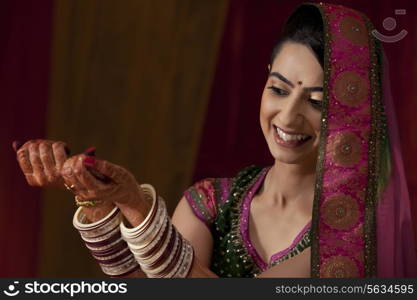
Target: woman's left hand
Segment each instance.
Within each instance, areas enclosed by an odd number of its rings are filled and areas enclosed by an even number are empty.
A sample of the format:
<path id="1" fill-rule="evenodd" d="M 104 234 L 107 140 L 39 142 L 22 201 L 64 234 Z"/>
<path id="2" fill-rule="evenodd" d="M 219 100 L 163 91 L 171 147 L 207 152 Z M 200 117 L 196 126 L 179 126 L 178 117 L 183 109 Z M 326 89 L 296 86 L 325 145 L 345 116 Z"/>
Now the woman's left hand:
<path id="1" fill-rule="evenodd" d="M 96 205 L 87 209 L 95 209 L 103 206 L 118 205 L 122 212 L 132 225 L 136 226 L 146 217 L 151 205 L 146 199 L 135 178 L 129 171 L 122 167 L 104 160 L 100 160 L 83 154 L 73 156 L 66 160 L 62 169 L 61 174 L 66 184 L 77 197 L 77 200 L 81 202 L 92 201 L 97 203 Z"/>

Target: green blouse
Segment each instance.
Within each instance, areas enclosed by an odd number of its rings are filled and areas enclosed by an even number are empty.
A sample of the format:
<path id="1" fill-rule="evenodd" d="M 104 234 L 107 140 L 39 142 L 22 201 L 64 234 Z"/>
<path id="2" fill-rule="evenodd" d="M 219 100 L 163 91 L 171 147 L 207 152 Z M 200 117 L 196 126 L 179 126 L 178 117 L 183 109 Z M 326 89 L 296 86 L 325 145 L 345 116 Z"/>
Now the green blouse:
<path id="1" fill-rule="evenodd" d="M 295 238 L 289 247 L 273 255 L 269 262 L 265 262 L 260 256 L 254 247 L 249 236 L 249 219 L 250 203 L 259 190 L 270 167 L 263 168 L 255 166 L 250 166 L 241 171 L 233 178 L 209 178 L 199 181 L 184 192 L 184 194 L 194 213 L 209 229 L 214 241 L 211 265 L 210 269 L 220 277 L 255 277 L 267 269 L 277 264 L 300 253 L 311 245 L 310 234 L 310 224 L 309 222 Z"/>

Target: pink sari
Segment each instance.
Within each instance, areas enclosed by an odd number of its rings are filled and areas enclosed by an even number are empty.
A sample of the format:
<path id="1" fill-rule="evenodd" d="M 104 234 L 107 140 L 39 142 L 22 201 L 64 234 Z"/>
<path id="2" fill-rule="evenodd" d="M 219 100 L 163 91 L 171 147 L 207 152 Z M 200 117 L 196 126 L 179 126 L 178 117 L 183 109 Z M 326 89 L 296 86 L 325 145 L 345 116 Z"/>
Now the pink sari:
<path id="1" fill-rule="evenodd" d="M 417 277 L 417 263 L 415 245 L 413 238 L 413 226 L 411 218 L 409 197 L 401 153 L 400 144 L 393 99 L 392 98 L 390 86 L 388 62 L 384 55 L 383 97 L 388 119 L 389 134 L 391 145 L 391 155 L 392 171 L 389 183 L 378 206 L 377 213 L 377 238 L 380 243 L 378 243 L 378 277 Z"/>
<path id="2" fill-rule="evenodd" d="M 359 12 L 339 5 L 321 3 L 308 5 L 315 5 L 321 12 L 324 24 L 325 50 L 324 106 L 321 128 L 320 152 L 317 167 L 317 179 L 315 193 L 311 236 L 312 240 L 312 277 L 406 277 L 417 276 L 417 263 L 415 246 L 413 235 L 408 192 L 403 168 L 393 102 L 390 92 L 387 62 L 383 57 L 380 43 L 371 33 L 373 26 L 366 16 Z"/>

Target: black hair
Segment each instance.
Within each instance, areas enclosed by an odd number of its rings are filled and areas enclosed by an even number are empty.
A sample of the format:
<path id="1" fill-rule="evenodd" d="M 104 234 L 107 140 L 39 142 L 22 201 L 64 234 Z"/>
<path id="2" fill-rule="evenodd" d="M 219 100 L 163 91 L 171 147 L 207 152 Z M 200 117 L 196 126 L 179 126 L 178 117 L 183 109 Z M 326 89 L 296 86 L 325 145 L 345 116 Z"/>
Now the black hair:
<path id="1" fill-rule="evenodd" d="M 285 42 L 293 42 L 302 44 L 308 47 L 312 50 L 323 69 L 324 67 L 324 45 L 323 22 L 321 14 L 318 8 L 313 5 L 300 5 L 288 19 L 284 27 L 280 37 L 273 49 L 271 57 L 271 64 L 272 64 L 276 56 Z"/>

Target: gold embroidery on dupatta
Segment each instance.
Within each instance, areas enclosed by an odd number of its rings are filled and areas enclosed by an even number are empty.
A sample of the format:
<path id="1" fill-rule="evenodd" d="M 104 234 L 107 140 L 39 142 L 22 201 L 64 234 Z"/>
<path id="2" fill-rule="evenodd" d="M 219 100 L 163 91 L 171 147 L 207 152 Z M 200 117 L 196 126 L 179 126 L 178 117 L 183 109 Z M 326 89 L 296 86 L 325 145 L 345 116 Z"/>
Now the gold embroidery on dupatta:
<path id="1" fill-rule="evenodd" d="M 323 264 L 321 271 L 321 277 L 328 278 L 347 278 L 358 277 L 359 274 L 357 265 L 353 260 L 347 257 L 343 256 L 333 256 L 326 260 Z"/>
<path id="2" fill-rule="evenodd" d="M 332 136 L 329 143 L 328 150 L 332 157 L 335 164 L 339 166 L 346 167 L 352 167 L 356 165 L 360 160 L 362 156 L 362 152 L 361 139 L 356 135 L 352 132 L 343 132 Z"/>
<path id="3" fill-rule="evenodd" d="M 351 107 L 356 106 L 362 103 L 368 99 L 369 92 L 369 88 L 367 82 L 360 75 L 355 72 L 350 71 L 346 71 L 339 74 L 335 82 L 334 91 L 336 98 L 343 104 Z"/>
<path id="4" fill-rule="evenodd" d="M 351 43 L 357 45 L 367 45 L 368 43 L 368 33 L 367 29 L 363 24 L 353 17 L 349 16 L 347 16 L 341 20 L 339 27 L 343 36 L 344 37 Z"/>
<path id="5" fill-rule="evenodd" d="M 350 229 L 355 226 L 358 221 L 360 214 L 359 208 L 356 200 L 349 196 L 342 194 L 334 195 L 327 198 L 322 207 L 323 213 L 323 221 L 329 226 L 335 228 L 339 230 L 345 230 Z"/>

